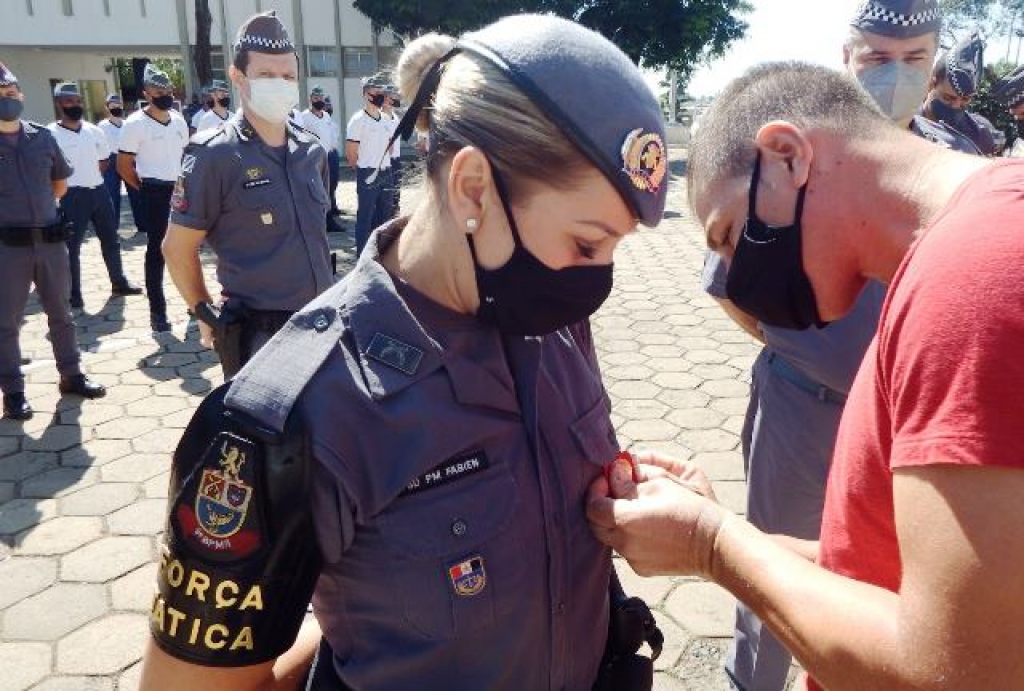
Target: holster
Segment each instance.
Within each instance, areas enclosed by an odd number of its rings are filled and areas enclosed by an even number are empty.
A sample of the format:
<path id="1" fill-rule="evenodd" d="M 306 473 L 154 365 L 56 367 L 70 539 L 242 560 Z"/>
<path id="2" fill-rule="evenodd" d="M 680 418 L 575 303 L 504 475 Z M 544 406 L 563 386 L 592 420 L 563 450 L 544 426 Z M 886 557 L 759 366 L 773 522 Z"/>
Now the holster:
<path id="1" fill-rule="evenodd" d="M 247 318 L 247 311 L 239 300 L 229 299 L 219 307 L 206 303 L 200 303 L 195 310 L 196 317 L 213 329 L 215 338 L 214 345 L 226 377 L 229 378 L 239 371 L 244 363 L 245 356 L 242 342 L 244 325 Z"/>
<path id="2" fill-rule="evenodd" d="M 626 596 L 613 569 L 610 586 L 610 606 L 609 633 L 597 680 L 593 686 L 593 691 L 651 691 L 653 687 L 654 663 L 662 651 L 664 636 L 657 626 L 650 609 L 641 598 Z M 650 658 L 637 654 L 644 642 L 650 646 L 652 653 Z"/>

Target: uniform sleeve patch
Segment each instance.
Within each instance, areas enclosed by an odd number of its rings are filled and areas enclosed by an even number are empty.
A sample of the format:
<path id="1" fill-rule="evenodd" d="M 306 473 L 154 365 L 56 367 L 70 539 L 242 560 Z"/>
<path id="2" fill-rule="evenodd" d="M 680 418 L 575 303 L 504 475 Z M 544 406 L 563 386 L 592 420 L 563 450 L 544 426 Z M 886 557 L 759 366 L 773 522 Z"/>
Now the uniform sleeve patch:
<path id="1" fill-rule="evenodd" d="M 185 190 L 185 180 L 184 175 L 180 175 L 177 179 L 173 191 L 170 204 L 172 209 L 180 213 L 186 212 L 189 206 Z"/>
<path id="2" fill-rule="evenodd" d="M 207 450 L 201 462 L 185 484 L 174 509 L 174 517 L 180 528 L 179 538 L 183 540 L 197 553 L 218 561 L 231 561 L 251 555 L 263 545 L 263 534 L 259 509 L 254 499 L 254 489 L 257 473 L 256 449 L 252 442 L 228 432 L 222 432 Z"/>

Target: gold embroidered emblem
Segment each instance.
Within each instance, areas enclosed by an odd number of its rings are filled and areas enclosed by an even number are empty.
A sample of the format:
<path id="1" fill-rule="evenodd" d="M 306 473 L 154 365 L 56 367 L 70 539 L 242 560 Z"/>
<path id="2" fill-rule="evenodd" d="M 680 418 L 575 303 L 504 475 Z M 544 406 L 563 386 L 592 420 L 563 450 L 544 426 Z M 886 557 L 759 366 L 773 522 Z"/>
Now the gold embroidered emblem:
<path id="1" fill-rule="evenodd" d="M 255 180 L 263 175 L 263 170 L 258 167 L 252 167 L 245 170 L 246 175 L 249 180 Z"/>
<path id="2" fill-rule="evenodd" d="M 271 225 L 274 219 L 272 213 L 267 212 L 261 214 L 261 220 L 264 225 Z"/>
<path id="3" fill-rule="evenodd" d="M 658 133 L 646 133 L 640 128 L 630 132 L 622 146 L 623 169 L 638 190 L 655 193 L 659 191 L 667 173 L 667 161 L 666 150 L 662 139 Z"/>

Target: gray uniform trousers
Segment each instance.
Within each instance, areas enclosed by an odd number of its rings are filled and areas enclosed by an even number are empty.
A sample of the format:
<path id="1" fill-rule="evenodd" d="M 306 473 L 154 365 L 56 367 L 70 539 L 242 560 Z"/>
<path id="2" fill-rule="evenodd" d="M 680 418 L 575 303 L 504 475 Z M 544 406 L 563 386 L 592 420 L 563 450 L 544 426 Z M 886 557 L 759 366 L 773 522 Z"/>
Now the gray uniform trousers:
<path id="1" fill-rule="evenodd" d="M 764 348 L 752 367 L 751 397 L 741 436 L 749 492 L 746 518 L 765 533 L 777 533 L 810 540 L 818 540 L 828 474 L 843 408 L 842 403 L 827 401 L 781 376 L 770 366 L 771 350 Z M 780 691 L 784 689 L 791 662 L 791 654 L 747 607 L 738 603 L 735 641 L 725 665 L 733 686 L 744 691 Z"/>
<path id="2" fill-rule="evenodd" d="M 40 301 L 48 319 L 49 333 L 58 371 L 63 375 L 68 376 L 80 374 L 80 355 L 76 341 L 75 328 L 69 306 L 70 276 L 67 248 L 63 242 L 39 243 L 25 247 L 12 247 L 0 243 L 0 389 L 5 393 L 24 392 L 24 377 L 20 369 L 21 353 L 19 343 L 19 333 L 31 285 L 35 284 Z"/>
<path id="3" fill-rule="evenodd" d="M 117 231 L 118 223 L 110 197 L 103 185 L 94 188 L 70 187 L 60 203 L 60 208 L 73 225 L 74 235 L 67 242 L 71 273 L 71 297 L 82 299 L 80 253 L 90 220 L 94 225 L 97 237 L 100 241 L 102 255 L 111 284 L 117 286 L 126 283 L 121 256 L 120 239 Z"/>

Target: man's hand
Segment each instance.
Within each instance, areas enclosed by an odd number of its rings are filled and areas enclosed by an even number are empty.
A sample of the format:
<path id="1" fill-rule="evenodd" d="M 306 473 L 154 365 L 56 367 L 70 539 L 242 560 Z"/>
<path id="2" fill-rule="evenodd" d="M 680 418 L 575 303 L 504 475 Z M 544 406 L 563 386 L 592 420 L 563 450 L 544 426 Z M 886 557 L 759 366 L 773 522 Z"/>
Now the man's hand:
<path id="1" fill-rule="evenodd" d="M 197 320 L 199 328 L 200 336 L 199 343 L 209 349 L 214 349 L 216 340 L 214 331 L 212 327 L 201 320 Z"/>
<path id="2" fill-rule="evenodd" d="M 716 503 L 709 481 L 695 465 L 659 456 L 651 452 L 642 452 L 636 455 L 638 484 L 625 469 L 614 468 L 609 480 L 602 476 L 592 484 L 589 492 L 587 512 L 595 535 L 626 558 L 637 573 L 646 576 L 667 574 L 710 576 L 712 552 L 719 527 L 731 514 Z"/>

